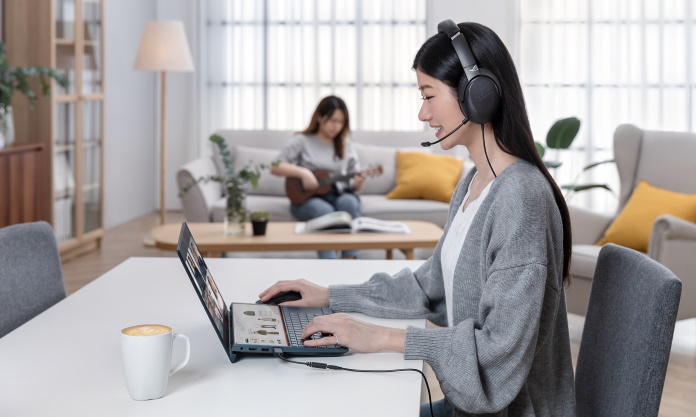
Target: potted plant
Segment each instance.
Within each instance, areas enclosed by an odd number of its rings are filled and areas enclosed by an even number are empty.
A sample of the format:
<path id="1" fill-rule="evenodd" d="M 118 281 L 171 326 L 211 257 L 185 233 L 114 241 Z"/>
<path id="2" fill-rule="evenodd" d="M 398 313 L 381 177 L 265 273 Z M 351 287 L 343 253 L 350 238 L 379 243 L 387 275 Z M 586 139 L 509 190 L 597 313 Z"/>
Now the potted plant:
<path id="1" fill-rule="evenodd" d="M 41 90 L 44 96 L 50 94 L 50 78 L 55 79 L 62 87 L 67 88 L 68 84 L 67 79 L 53 69 L 44 67 L 27 67 L 23 68 L 10 66 L 6 53 L 6 48 L 5 44 L 0 42 L 0 148 L 11 145 L 14 141 L 14 128 L 12 110 L 11 104 L 14 92 L 19 91 L 25 95 L 29 100 L 32 107 L 37 102 L 37 96 L 31 88 L 30 84 L 31 78 L 37 78 L 41 86 Z"/>
<path id="2" fill-rule="evenodd" d="M 581 124 L 580 120 L 574 117 L 571 117 L 563 119 L 557 120 L 548 131 L 546 141 L 546 146 L 538 142 L 534 142 L 542 159 L 544 157 L 547 149 L 555 149 L 557 160 L 559 150 L 569 148 L 573 142 L 579 130 Z M 590 164 L 584 167 L 581 171 L 575 178 L 573 184 L 562 185 L 561 188 L 567 191 L 566 198 L 570 201 L 569 194 L 571 196 L 577 192 L 598 188 L 602 188 L 612 192 L 611 188 L 605 184 L 577 184 L 583 173 L 599 165 L 615 162 L 612 159 Z M 557 161 L 546 161 L 545 159 L 544 163 L 548 169 L 555 169 L 561 166 L 562 163 Z"/>
<path id="3" fill-rule="evenodd" d="M 254 236 L 261 236 L 265 235 L 266 231 L 267 224 L 270 218 L 270 213 L 265 210 L 258 210 L 252 212 L 249 217 L 252 224 L 252 230 Z"/>
<path id="4" fill-rule="evenodd" d="M 241 234 L 244 232 L 247 213 L 245 204 L 246 196 L 246 191 L 250 183 L 253 188 L 257 188 L 262 169 L 270 168 L 265 164 L 248 164 L 238 171 L 236 171 L 232 163 L 229 148 L 221 136 L 215 134 L 210 136 L 210 140 L 217 145 L 226 171 L 222 175 L 216 176 L 208 176 L 199 178 L 194 182 L 182 188 L 179 194 L 180 197 L 187 192 L 198 182 L 204 182 L 215 181 L 221 183 L 226 195 L 226 209 L 224 227 L 225 234 Z M 276 161 L 271 165 L 277 165 Z"/>

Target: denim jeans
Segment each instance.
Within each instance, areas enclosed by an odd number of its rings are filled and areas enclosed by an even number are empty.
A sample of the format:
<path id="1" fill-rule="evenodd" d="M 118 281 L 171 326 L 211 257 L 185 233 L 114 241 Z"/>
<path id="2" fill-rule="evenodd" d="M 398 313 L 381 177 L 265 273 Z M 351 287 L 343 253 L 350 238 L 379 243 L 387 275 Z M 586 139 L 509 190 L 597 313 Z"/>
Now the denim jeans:
<path id="1" fill-rule="evenodd" d="M 340 194 L 330 193 L 329 194 L 313 197 L 302 205 L 297 205 L 291 204 L 290 209 L 293 216 L 301 221 L 306 221 L 336 211 L 346 211 L 354 218 L 361 216 L 359 197 L 352 193 L 344 193 Z M 318 255 L 320 259 L 337 259 L 336 251 L 318 251 Z M 342 257 L 358 257 L 359 252 L 356 250 L 347 250 L 342 252 Z"/>
<path id="2" fill-rule="evenodd" d="M 452 405 L 445 399 L 433 402 L 433 417 L 449 417 L 453 416 L 454 409 Z M 429 403 L 421 404 L 420 412 L 419 417 L 429 417 L 431 416 Z"/>

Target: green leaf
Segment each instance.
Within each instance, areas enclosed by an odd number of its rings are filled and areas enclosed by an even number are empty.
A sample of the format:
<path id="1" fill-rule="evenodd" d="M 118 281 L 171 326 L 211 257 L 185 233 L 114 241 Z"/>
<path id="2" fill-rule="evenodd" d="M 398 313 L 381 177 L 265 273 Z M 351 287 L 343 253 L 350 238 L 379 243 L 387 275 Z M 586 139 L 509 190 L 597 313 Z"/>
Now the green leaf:
<path id="1" fill-rule="evenodd" d="M 179 198 L 185 194 L 195 185 L 201 182 L 205 183 L 212 181 L 221 183 L 226 190 L 228 195 L 243 193 L 245 189 L 245 184 L 251 184 L 252 188 L 257 188 L 260 177 L 263 170 L 269 168 L 268 164 L 260 163 L 254 165 L 252 159 L 239 171 L 235 172 L 232 162 L 231 153 L 227 144 L 223 138 L 217 134 L 213 134 L 208 139 L 217 145 L 225 168 L 225 176 L 211 176 L 201 177 L 180 189 Z M 270 164 L 275 167 L 280 161 L 276 160 Z"/>
<path id="2" fill-rule="evenodd" d="M 550 161 L 543 161 L 546 167 L 552 169 L 554 169 L 560 167 L 562 164 L 562 162 Z"/>
<path id="3" fill-rule="evenodd" d="M 571 118 L 560 119 L 553 124 L 548 133 L 546 142 L 548 147 L 552 149 L 567 149 L 571 145 L 579 130 L 580 126 L 580 120 L 574 117 L 569 117 Z"/>
<path id="4" fill-rule="evenodd" d="M 614 159 L 609 159 L 611 160 L 607 160 L 599 162 L 593 163 L 585 167 L 584 167 L 582 171 L 586 171 L 600 165 L 608 163 L 612 163 L 615 162 Z"/>
<path id="5" fill-rule="evenodd" d="M 543 144 L 540 143 L 535 141 L 535 143 L 534 141 L 537 150 L 541 158 L 543 159 L 544 155 L 546 150 Z"/>
<path id="6" fill-rule="evenodd" d="M 31 87 L 30 80 L 37 77 L 41 88 L 41 95 L 48 95 L 50 92 L 50 78 L 55 79 L 62 87 L 67 87 L 68 83 L 67 79 L 62 75 L 53 69 L 44 67 L 14 67 L 9 64 L 6 54 L 6 48 L 4 44 L 0 42 L 0 107 L 5 107 L 11 105 L 13 95 L 16 90 L 26 95 L 29 100 L 31 108 L 35 104 L 38 97 Z"/>
<path id="7" fill-rule="evenodd" d="M 605 184 L 584 184 L 582 185 L 564 185 L 560 187 L 563 189 L 570 190 L 576 192 L 599 188 L 605 189 L 609 191 L 612 191 L 610 187 L 609 187 Z"/>

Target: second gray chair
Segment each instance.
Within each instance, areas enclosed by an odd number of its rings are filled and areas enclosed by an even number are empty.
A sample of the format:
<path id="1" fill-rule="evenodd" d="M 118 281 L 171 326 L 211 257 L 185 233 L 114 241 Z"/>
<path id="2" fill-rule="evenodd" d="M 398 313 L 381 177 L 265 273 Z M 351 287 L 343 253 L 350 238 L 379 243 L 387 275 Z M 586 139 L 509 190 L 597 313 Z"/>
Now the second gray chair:
<path id="1" fill-rule="evenodd" d="M 607 243 L 600 252 L 594 277 L 576 368 L 576 396 L 578 417 L 627 416 L 657 416 L 666 374 L 681 291 L 681 281 L 665 267 L 640 252 Z"/>
<path id="2" fill-rule="evenodd" d="M 2 337 L 63 299 L 66 295 L 62 278 L 61 265 L 54 234 L 50 225 L 46 221 L 8 226 L 0 230 L 0 337 Z"/>

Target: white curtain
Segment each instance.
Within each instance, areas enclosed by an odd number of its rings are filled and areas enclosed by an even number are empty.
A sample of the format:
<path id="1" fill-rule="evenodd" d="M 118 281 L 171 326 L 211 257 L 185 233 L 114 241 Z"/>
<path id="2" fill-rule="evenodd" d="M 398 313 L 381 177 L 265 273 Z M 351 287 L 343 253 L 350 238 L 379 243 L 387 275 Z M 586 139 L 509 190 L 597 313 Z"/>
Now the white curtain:
<path id="1" fill-rule="evenodd" d="M 553 122 L 562 117 L 577 116 L 583 124 L 571 150 L 557 152 L 564 164 L 555 175 L 559 184 L 571 183 L 584 166 L 592 162 L 613 158 L 612 141 L 614 129 L 621 123 L 631 123 L 646 129 L 681 131 L 694 131 L 695 104 L 693 99 L 696 75 L 696 31 L 693 24 L 696 17 L 696 5 L 690 0 L 520 0 L 520 75 L 536 140 L 545 143 L 546 134 Z M 602 189 L 574 195 L 571 203 L 606 212 L 615 210 L 618 199 Z M 579 182 L 608 182 L 618 194 L 618 180 L 613 163 L 588 172 Z M 557 156 L 552 151 L 550 160 Z"/>
<path id="2" fill-rule="evenodd" d="M 352 130 L 423 130 L 423 124 L 416 120 L 420 102 L 414 73 L 411 68 L 413 57 L 426 38 L 425 0 L 204 0 L 202 16 L 204 20 L 203 69 L 203 129 L 209 132 L 222 128 L 241 129 L 300 130 L 307 126 L 314 108 L 322 97 L 332 94 L 342 97 L 348 104 Z"/>

